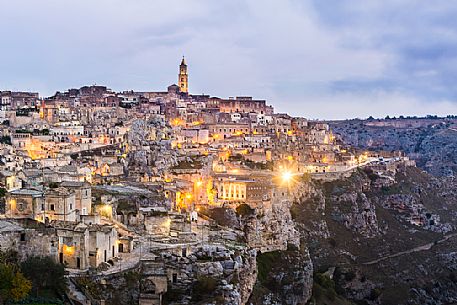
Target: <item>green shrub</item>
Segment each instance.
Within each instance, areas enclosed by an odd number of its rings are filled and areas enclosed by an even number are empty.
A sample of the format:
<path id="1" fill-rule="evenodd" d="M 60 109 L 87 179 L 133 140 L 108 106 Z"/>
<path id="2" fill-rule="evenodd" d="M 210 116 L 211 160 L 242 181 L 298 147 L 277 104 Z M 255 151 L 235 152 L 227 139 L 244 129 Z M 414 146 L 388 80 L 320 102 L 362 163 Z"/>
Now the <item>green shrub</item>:
<path id="1" fill-rule="evenodd" d="M 48 290 L 52 291 L 57 295 L 62 295 L 66 288 L 66 281 L 64 278 L 65 271 L 64 270 L 64 266 L 55 262 L 49 257 L 30 257 L 21 264 L 21 269 L 24 274 L 28 279 L 32 281 L 33 286 L 33 290 L 36 296 L 40 296 L 40 291 L 44 290 Z"/>
<path id="2" fill-rule="evenodd" d="M 272 251 L 274 252 L 260 253 L 257 257 L 257 267 L 258 271 L 257 278 L 262 284 L 266 284 L 268 277 L 273 265 L 277 262 L 281 255 L 282 254 L 278 251 Z"/>
<path id="3" fill-rule="evenodd" d="M 236 214 L 239 216 L 249 216 L 254 214 L 254 209 L 253 209 L 247 204 L 240 204 L 236 209 Z"/>

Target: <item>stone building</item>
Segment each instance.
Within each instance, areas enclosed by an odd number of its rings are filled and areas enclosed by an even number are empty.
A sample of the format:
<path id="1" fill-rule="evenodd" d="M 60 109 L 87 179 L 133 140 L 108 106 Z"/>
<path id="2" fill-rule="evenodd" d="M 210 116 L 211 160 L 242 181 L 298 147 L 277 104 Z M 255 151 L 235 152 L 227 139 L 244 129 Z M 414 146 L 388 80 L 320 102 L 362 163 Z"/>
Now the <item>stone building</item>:
<path id="1" fill-rule="evenodd" d="M 182 93 L 188 93 L 188 77 L 187 66 L 184 58 L 183 56 L 180 66 L 178 80 L 179 91 Z"/>
<path id="2" fill-rule="evenodd" d="M 254 183 L 254 180 L 242 177 L 218 176 L 214 181 L 214 186 L 217 191 L 217 197 L 218 201 L 225 202 L 246 202 L 247 194 L 247 186 L 252 183 Z"/>
<path id="3" fill-rule="evenodd" d="M 273 112 L 273 107 L 266 105 L 266 100 L 255 100 L 250 97 L 238 97 L 234 98 L 224 99 L 219 100 L 219 106 L 220 112 L 231 113 L 249 113 L 270 114 Z"/>
<path id="4" fill-rule="evenodd" d="M 43 219 L 57 220 L 73 222 L 77 221 L 79 218 L 79 211 L 77 211 L 76 203 L 76 199 L 75 192 L 71 190 L 61 187 L 56 188 L 51 188 L 45 192 L 45 205 L 42 207 Z"/>
<path id="5" fill-rule="evenodd" d="M 71 190 L 75 193 L 75 204 L 76 208 L 79 212 L 80 215 L 87 215 L 91 213 L 92 198 L 91 195 L 91 188 L 90 184 L 86 182 L 81 182 L 65 181 L 60 184 L 60 186 Z"/>
<path id="6" fill-rule="evenodd" d="M 58 240 L 55 234 L 55 230 L 33 220 L 27 219 L 0 219 L 0 250 L 3 251 L 10 249 L 17 252 L 20 260 L 24 260 L 30 256 L 48 256 L 56 260 L 57 260 L 57 256 Z"/>
<path id="7" fill-rule="evenodd" d="M 90 267 L 89 252 L 89 233 L 88 226 L 83 223 L 71 223 L 58 221 L 51 224 L 56 228 L 56 232 L 58 239 L 58 261 L 63 264 L 68 268 L 79 269 L 86 269 Z"/>
<path id="8" fill-rule="evenodd" d="M 93 267 L 97 267 L 100 263 L 105 262 L 114 257 L 118 255 L 119 244 L 117 230 L 111 225 L 107 225 L 93 224 L 88 227 L 89 231 L 89 249 L 90 265 Z"/>
<path id="9" fill-rule="evenodd" d="M 102 262 L 107 262 L 114 257 L 118 255 L 119 244 L 117 231 L 112 225 L 88 224 L 82 222 L 78 223 L 73 223 L 58 221 L 51 223 L 56 229 L 59 242 L 59 246 L 58 250 L 59 256 L 59 262 L 63 263 L 69 268 L 80 269 L 84 270 L 90 267 L 97 268 Z"/>
<path id="10" fill-rule="evenodd" d="M 208 125 L 208 130 L 209 128 L 210 133 L 214 140 L 220 140 L 234 136 L 241 136 L 241 135 L 250 133 L 250 128 L 249 124 L 235 123 L 216 123 L 218 124 L 214 124 Z"/>
<path id="11" fill-rule="evenodd" d="M 32 189 L 18 189 L 7 193 L 6 198 L 6 206 L 5 213 L 6 217 L 13 218 L 29 218 L 34 219 L 42 215 L 42 208 L 44 204 L 44 197 L 42 192 Z"/>

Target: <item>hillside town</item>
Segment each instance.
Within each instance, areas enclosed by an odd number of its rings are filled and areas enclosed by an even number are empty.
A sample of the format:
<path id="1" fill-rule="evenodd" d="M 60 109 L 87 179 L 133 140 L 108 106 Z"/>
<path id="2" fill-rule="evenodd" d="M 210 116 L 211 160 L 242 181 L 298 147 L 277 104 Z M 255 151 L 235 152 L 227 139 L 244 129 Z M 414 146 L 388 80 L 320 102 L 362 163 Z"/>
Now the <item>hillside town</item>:
<path id="1" fill-rule="evenodd" d="M 137 272 L 135 294 L 121 303 L 150 305 L 173 304 L 196 304 L 191 293 L 185 293 L 195 282 L 210 277 L 219 280 L 213 289 L 223 296 L 225 304 L 245 304 L 256 280 L 242 275 L 255 272 L 255 255 L 300 245 L 289 210 L 299 191 L 296 186 L 306 180 L 327 181 L 349 176 L 359 168 L 369 165 L 379 172 L 394 172 L 400 166 L 414 166 L 414 162 L 396 151 L 372 153 L 346 146 L 336 138 L 328 124 L 277 112 L 266 101 L 247 96 L 222 98 L 206 95 L 191 95 L 186 61 L 183 57 L 179 67 L 178 84 L 171 85 L 164 91 L 137 92 L 131 91 L 115 92 L 105 86 L 95 85 L 59 92 L 45 98 L 34 92 L 0 91 L 0 189 L 0 251 L 15 250 L 22 261 L 33 255 L 48 257 L 65 266 L 68 288 L 66 297 L 71 304 L 118 304 L 111 300 L 121 297 L 114 288 L 128 273 Z M 417 213 L 409 218 L 414 225 L 431 225 L 427 221 L 440 222 L 433 215 L 425 217 L 419 207 Z M 262 219 L 250 219 L 247 227 L 228 225 L 242 222 L 254 209 Z M 183 291 L 179 298 L 170 301 L 170 291 Z M 234 211 L 229 216 L 220 214 L 221 209 Z M 407 209 L 388 202 L 389 208 Z M 380 175 L 388 185 L 391 177 Z"/>

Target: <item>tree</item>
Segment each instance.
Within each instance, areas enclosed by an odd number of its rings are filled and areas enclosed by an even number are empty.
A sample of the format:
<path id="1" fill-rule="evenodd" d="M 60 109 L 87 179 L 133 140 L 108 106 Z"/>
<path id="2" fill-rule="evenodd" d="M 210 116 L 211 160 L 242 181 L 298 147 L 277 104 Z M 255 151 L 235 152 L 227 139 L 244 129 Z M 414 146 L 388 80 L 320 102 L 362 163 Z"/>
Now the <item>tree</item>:
<path id="1" fill-rule="evenodd" d="M 11 145 L 12 144 L 11 139 L 11 137 L 6 135 L 7 136 L 1 136 L 0 139 L 0 143 Z"/>
<path id="2" fill-rule="evenodd" d="M 49 257 L 30 257 L 21 264 L 21 269 L 25 276 L 32 281 L 33 285 L 33 289 L 37 297 L 40 291 L 44 289 L 52 290 L 60 296 L 65 290 L 66 286 L 66 282 L 64 278 L 65 271 L 64 270 L 64 266 L 55 262 Z"/>
<path id="3" fill-rule="evenodd" d="M 248 204 L 244 204 L 244 203 L 236 207 L 236 214 L 240 216 L 246 216 L 253 215 L 255 210 L 251 208 Z"/>
<path id="4" fill-rule="evenodd" d="M 21 272 L 15 270 L 14 266 L 2 263 L 0 266 L 0 303 L 3 304 L 9 301 L 19 301 L 27 297 L 30 292 L 32 288 L 32 283 L 27 279 L 24 276 Z"/>
<path id="5" fill-rule="evenodd" d="M 18 263 L 18 254 L 15 250 L 9 249 L 8 249 L 4 251 L 0 250 L 0 264 L 11 265 L 17 265 Z"/>

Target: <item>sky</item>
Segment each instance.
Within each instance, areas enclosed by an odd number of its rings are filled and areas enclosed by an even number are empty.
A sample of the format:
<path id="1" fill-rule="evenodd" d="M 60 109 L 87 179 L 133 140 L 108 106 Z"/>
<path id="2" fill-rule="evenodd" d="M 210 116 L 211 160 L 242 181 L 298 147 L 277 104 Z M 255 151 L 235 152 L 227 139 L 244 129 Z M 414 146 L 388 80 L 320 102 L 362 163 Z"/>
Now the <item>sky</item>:
<path id="1" fill-rule="evenodd" d="M 189 0 L 0 0 L 0 90 L 33 91 L 47 97 L 58 91 L 94 84 L 105 85 L 114 90 L 163 91 L 169 85 L 177 82 L 178 65 L 184 54 L 188 64 L 190 93 L 223 97 L 246 96 L 267 100 L 277 111 L 314 119 L 335 119 L 434 114 L 440 115 L 457 114 L 457 2 L 446 0 L 427 1 L 398 0 Z"/>

